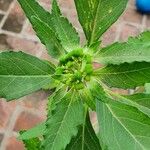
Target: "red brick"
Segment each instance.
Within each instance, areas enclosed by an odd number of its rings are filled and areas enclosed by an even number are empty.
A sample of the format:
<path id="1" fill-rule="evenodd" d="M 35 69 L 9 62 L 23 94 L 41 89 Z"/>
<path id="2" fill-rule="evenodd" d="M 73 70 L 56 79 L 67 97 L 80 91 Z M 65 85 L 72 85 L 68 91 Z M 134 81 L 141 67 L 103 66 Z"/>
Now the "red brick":
<path id="1" fill-rule="evenodd" d="M 65 0 L 60 0 L 59 3 L 62 9 L 63 8 L 67 9 L 71 9 L 75 8 L 74 1 L 70 0 L 67 0 L 63 1 Z"/>
<path id="2" fill-rule="evenodd" d="M 0 34 L 0 51 L 9 50 L 11 49 L 11 46 L 8 44 L 7 39 L 7 35 L 3 34 Z"/>
<path id="3" fill-rule="evenodd" d="M 24 14 L 18 3 L 16 3 L 15 7 L 12 9 L 7 19 L 6 18 L 6 22 L 5 22 L 3 27 L 2 28 L 2 29 L 18 33 L 20 33 L 22 29 L 23 25 L 25 19 Z"/>
<path id="4" fill-rule="evenodd" d="M 0 10 L 7 11 L 10 5 L 13 0 L 0 0 Z"/>
<path id="5" fill-rule="evenodd" d="M 150 15 L 147 16 L 146 27 L 150 29 Z"/>
<path id="6" fill-rule="evenodd" d="M 133 7 L 135 7 L 135 0 L 129 0 L 129 5 Z"/>
<path id="7" fill-rule="evenodd" d="M 25 97 L 24 96 L 24 100 L 22 100 L 22 105 L 29 108 L 34 108 L 40 110 L 40 109 L 42 102 L 46 101 L 48 96 L 48 93 L 47 93 L 43 91 L 39 91 L 37 92 L 36 92 Z"/>
<path id="8" fill-rule="evenodd" d="M 15 101 L 9 102 L 3 101 L 5 100 L 0 99 L 0 129 L 2 129 L 6 127 L 11 116 L 11 115 L 15 109 L 16 105 L 16 102 Z"/>
<path id="9" fill-rule="evenodd" d="M 131 25 L 127 25 L 127 24 L 123 26 L 122 31 L 120 36 L 120 40 L 125 40 L 126 41 L 129 37 L 138 35 L 140 33 L 139 29 Z"/>
<path id="10" fill-rule="evenodd" d="M 25 34 L 31 35 L 35 35 L 35 32 L 32 27 L 30 23 L 26 28 L 25 30 Z"/>
<path id="11" fill-rule="evenodd" d="M 102 41 L 103 45 L 105 45 L 105 46 L 113 43 L 116 37 L 117 24 L 115 24 L 109 29 L 108 30 L 106 33 L 104 33 Z"/>
<path id="12" fill-rule="evenodd" d="M 140 24 L 142 23 L 142 17 L 143 17 L 140 13 L 135 10 L 137 9 L 128 8 L 127 9 L 122 16 L 121 19 L 127 22 L 130 22 Z"/>
<path id="13" fill-rule="evenodd" d="M 6 150 L 24 150 L 24 146 L 22 142 L 18 140 L 14 137 L 10 137 L 8 140 L 6 148 Z"/>
<path id="14" fill-rule="evenodd" d="M 35 55 L 40 51 L 39 46 L 37 42 L 35 42 L 28 40 L 18 38 L 10 36 L 7 37 L 7 42 L 12 49 L 14 49 L 14 51 L 23 51 L 30 54 Z"/>
<path id="15" fill-rule="evenodd" d="M 2 134 L 0 134 L 0 146 L 1 144 L 1 143 L 3 139 L 4 135 Z"/>
<path id="16" fill-rule="evenodd" d="M 31 128 L 38 124 L 38 123 L 42 122 L 43 119 L 40 117 L 31 113 L 27 112 L 25 112 L 25 111 L 21 113 L 18 118 L 15 124 L 14 131 L 26 130 Z"/>

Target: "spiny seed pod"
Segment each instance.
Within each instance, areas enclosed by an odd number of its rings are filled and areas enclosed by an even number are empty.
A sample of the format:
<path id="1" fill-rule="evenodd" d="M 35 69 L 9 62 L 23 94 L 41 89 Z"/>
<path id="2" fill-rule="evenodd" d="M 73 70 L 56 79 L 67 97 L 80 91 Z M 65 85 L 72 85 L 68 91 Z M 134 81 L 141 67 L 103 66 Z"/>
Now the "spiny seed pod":
<path id="1" fill-rule="evenodd" d="M 61 67 L 58 67 L 56 70 L 55 74 L 57 75 L 61 75 L 64 71 L 65 70 Z"/>
<path id="2" fill-rule="evenodd" d="M 91 75 L 93 72 L 93 68 L 92 64 L 86 64 L 85 69 L 84 69 L 87 75 Z"/>
<path id="3" fill-rule="evenodd" d="M 90 55 L 86 55 L 85 58 L 84 58 L 87 63 L 88 64 L 92 63 L 92 57 Z"/>
<path id="4" fill-rule="evenodd" d="M 84 84 L 80 82 L 81 83 L 75 84 L 74 88 L 75 86 L 75 89 L 79 90 L 84 88 Z"/>

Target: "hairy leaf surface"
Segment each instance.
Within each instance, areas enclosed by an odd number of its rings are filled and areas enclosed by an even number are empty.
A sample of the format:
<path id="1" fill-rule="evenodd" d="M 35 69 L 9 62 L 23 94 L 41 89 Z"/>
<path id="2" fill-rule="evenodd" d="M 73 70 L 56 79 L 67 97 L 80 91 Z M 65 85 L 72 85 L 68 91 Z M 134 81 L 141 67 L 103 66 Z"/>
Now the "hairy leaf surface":
<path id="1" fill-rule="evenodd" d="M 42 43 L 46 46 L 47 49 L 49 54 L 55 58 L 59 58 L 60 57 L 64 54 L 65 54 L 65 50 L 63 49 L 61 44 L 60 43 L 60 42 L 55 35 L 54 31 L 53 31 L 51 27 L 50 29 L 50 26 L 41 20 L 36 17 L 33 16 L 31 19 L 32 23 L 33 23 L 33 27 L 35 30 Z"/>
<path id="2" fill-rule="evenodd" d="M 85 117 L 85 120 L 83 124 L 79 129 L 77 136 L 73 138 L 72 139 L 70 143 L 67 147 L 66 150 L 101 150 L 100 144 L 98 139 L 96 135 L 94 130 L 93 129 L 89 116 L 89 115 L 88 113 Z"/>
<path id="3" fill-rule="evenodd" d="M 1 98 L 5 98 L 8 100 L 16 99 L 31 93 L 40 89 L 53 81 L 51 77 L 51 74 L 53 74 L 55 69 L 50 64 L 50 63 L 43 61 L 33 56 L 26 54 L 22 52 L 4 52 L 0 53 L 0 96 Z"/>
<path id="4" fill-rule="evenodd" d="M 136 61 L 139 62 L 145 61 L 146 62 L 150 62 L 150 32 L 145 32 L 134 38 L 129 38 L 127 42 L 123 43 L 115 43 L 107 47 L 100 50 L 98 54 L 97 53 L 95 57 L 95 61 L 99 62 L 99 63 L 107 65 L 108 64 L 119 64 L 127 62 L 127 63 L 131 63 Z"/>
<path id="5" fill-rule="evenodd" d="M 101 69 L 100 68 L 98 72 L 97 70 L 97 76 L 99 76 L 99 80 L 100 79 L 107 85 L 111 87 L 123 88 L 124 89 L 135 88 L 135 87 L 144 85 L 145 83 L 149 83 L 150 81 L 150 63 L 144 62 L 137 62 L 130 64 L 126 63 L 119 65 L 109 65 Z"/>
<path id="6" fill-rule="evenodd" d="M 89 45 L 95 43 L 106 30 L 115 22 L 122 13 L 124 10 L 128 1 L 129 0 L 74 0 L 75 2 L 78 14 L 79 20 L 82 26 L 85 33 L 87 39 L 89 43 Z"/>
<path id="7" fill-rule="evenodd" d="M 45 132 L 46 128 L 45 122 L 43 122 L 34 127 L 26 131 L 19 135 L 21 136 L 17 137 L 21 140 L 26 140 L 38 137 L 43 136 Z"/>
<path id="8" fill-rule="evenodd" d="M 108 103 L 104 103 L 100 101 L 97 101 L 97 110 L 98 118 L 100 126 L 100 133 L 103 141 L 107 146 L 109 150 L 125 150 L 123 149 L 132 150 L 149 150 L 150 144 L 150 118 L 146 115 L 142 113 L 134 107 L 123 104 L 116 101 L 111 101 Z"/>
<path id="9" fill-rule="evenodd" d="M 53 109 L 53 111 L 48 113 L 51 114 L 48 116 L 46 133 L 45 138 L 43 145 L 45 149 L 46 150 L 58 150 L 65 149 L 67 145 L 70 141 L 72 137 L 72 136 L 76 136 L 77 132 L 78 132 L 77 127 L 83 123 L 84 117 L 84 108 L 79 96 L 75 95 L 75 94 L 72 90 L 69 92 L 60 99 L 59 100 L 59 101 L 56 99 L 57 102 L 55 107 L 51 105 Z"/>
<path id="10" fill-rule="evenodd" d="M 42 150 L 41 146 L 41 142 L 39 138 L 35 137 L 37 138 L 27 139 L 29 140 L 23 140 L 23 142 L 25 146 L 26 150 Z M 22 131 L 20 133 L 22 134 L 26 131 Z"/>
<path id="11" fill-rule="evenodd" d="M 79 47 L 80 40 L 78 35 L 75 29 L 72 25 L 73 24 L 69 23 L 68 19 L 64 17 L 63 17 L 61 13 L 58 5 L 56 0 L 53 0 L 52 11 L 52 21 L 57 34 L 61 42 L 61 43 L 66 50 L 69 51 L 70 51 L 74 49 Z"/>

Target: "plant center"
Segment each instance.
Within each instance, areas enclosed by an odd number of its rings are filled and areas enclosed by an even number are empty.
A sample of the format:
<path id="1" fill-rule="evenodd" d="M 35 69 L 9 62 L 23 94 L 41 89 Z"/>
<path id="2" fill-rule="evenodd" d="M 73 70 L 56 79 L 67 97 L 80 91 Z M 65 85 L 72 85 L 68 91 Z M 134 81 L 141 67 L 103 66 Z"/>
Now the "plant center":
<path id="1" fill-rule="evenodd" d="M 58 79 L 64 84 L 68 85 L 71 89 L 72 88 L 79 90 L 83 88 L 86 84 L 86 82 L 90 81 L 91 76 L 93 72 L 92 57 L 88 54 L 84 53 L 83 49 L 76 49 L 67 54 L 60 59 L 59 65 L 56 70 L 56 74 L 57 78 Z"/>

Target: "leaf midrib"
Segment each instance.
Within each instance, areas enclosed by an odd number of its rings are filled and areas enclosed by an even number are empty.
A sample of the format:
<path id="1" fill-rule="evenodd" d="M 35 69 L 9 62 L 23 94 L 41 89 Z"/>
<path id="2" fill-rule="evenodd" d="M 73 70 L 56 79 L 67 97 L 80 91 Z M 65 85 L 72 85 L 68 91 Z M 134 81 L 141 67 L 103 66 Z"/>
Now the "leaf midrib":
<path id="1" fill-rule="evenodd" d="M 66 117 L 68 113 L 68 111 L 70 107 L 70 105 L 71 105 L 73 100 L 75 99 L 73 99 L 74 93 L 73 91 L 72 96 L 70 100 L 69 104 L 67 108 L 68 108 L 65 113 L 64 118 L 63 116 L 62 123 L 60 125 L 59 129 L 58 129 L 56 134 L 55 137 L 54 141 L 52 142 L 53 144 L 52 145 L 52 149 L 54 149 L 55 143 L 56 140 L 60 130 L 62 128 L 62 124 L 63 124 Z"/>
<path id="2" fill-rule="evenodd" d="M 126 127 L 127 126 L 123 125 L 124 124 L 120 121 L 122 120 L 119 120 L 119 119 L 115 114 L 108 104 L 106 104 L 107 108 L 108 108 L 112 115 L 121 126 L 126 130 L 135 141 L 135 142 L 139 144 L 140 147 L 144 150 L 146 150 L 144 146 L 143 148 L 143 146 L 136 138 Z"/>
<path id="3" fill-rule="evenodd" d="M 94 19 L 93 28 L 90 41 L 90 44 L 92 44 L 94 36 L 96 24 L 98 12 L 100 5 L 102 1 L 100 0 L 99 1 L 99 3 L 96 10 L 96 15 Z"/>

